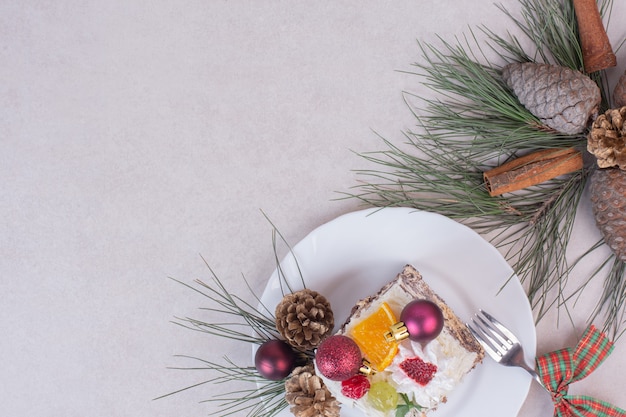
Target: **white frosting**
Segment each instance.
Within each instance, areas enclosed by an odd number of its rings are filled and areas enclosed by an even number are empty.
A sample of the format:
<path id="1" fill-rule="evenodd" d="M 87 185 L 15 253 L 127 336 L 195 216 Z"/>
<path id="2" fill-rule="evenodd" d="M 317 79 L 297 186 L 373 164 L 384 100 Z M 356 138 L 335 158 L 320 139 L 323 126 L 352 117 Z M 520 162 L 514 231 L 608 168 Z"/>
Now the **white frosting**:
<path id="1" fill-rule="evenodd" d="M 426 408 L 434 408 L 456 387 L 467 371 L 473 364 L 476 354 L 468 354 L 445 330 L 434 340 L 422 348 L 421 344 L 407 340 L 400 344 L 398 353 L 389 368 L 391 370 L 390 379 L 398 392 L 407 394 L 416 404 Z M 414 381 L 400 368 L 400 364 L 406 359 L 418 357 L 425 362 L 435 364 L 437 368 L 432 380 L 423 386 Z"/>

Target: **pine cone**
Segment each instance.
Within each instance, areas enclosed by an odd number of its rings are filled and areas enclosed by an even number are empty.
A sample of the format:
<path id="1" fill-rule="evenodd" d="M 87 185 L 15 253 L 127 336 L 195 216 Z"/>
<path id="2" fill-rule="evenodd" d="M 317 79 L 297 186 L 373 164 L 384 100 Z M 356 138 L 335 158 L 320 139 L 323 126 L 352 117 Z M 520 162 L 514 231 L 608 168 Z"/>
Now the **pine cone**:
<path id="1" fill-rule="evenodd" d="M 502 73 L 503 80 L 513 91 L 524 106 L 547 126 L 562 133 L 569 134 L 579 134 L 586 128 L 591 117 L 597 113 L 601 99 L 600 89 L 593 80 L 581 73 L 568 68 L 553 65 L 533 63 L 513 63 L 504 67 Z"/>
<path id="2" fill-rule="evenodd" d="M 618 109 L 610 109 L 596 119 L 592 125 L 588 138 L 587 148 L 589 152 L 595 155 L 597 159 L 597 163 L 600 168 L 605 168 L 617 166 L 622 169 L 626 169 L 626 127 L 625 123 L 626 117 L 626 107 L 622 107 Z"/>
<path id="3" fill-rule="evenodd" d="M 313 364 L 309 365 L 295 368 L 290 377 L 285 384 L 285 398 L 288 404 L 291 406 L 290 411 L 297 417 L 340 417 L 340 404 L 330 393 L 324 384 L 321 378 L 315 375 Z"/>
<path id="4" fill-rule="evenodd" d="M 614 89 L 613 94 L 614 105 L 617 107 L 622 107 L 626 106 L 626 71 L 619 79 Z"/>
<path id="5" fill-rule="evenodd" d="M 276 320 L 276 328 L 289 344 L 297 348 L 307 350 L 315 348 L 332 330 L 334 326 L 334 317 L 330 304 L 325 297 L 313 290 L 305 289 L 286 295 L 276 308 L 275 314 Z"/>
<path id="6" fill-rule="evenodd" d="M 626 171 L 615 168 L 606 168 L 604 169 L 596 169 L 592 175 L 590 181 L 590 193 L 592 208 L 597 225 L 601 231 L 605 241 L 620 260 L 626 261 Z"/>

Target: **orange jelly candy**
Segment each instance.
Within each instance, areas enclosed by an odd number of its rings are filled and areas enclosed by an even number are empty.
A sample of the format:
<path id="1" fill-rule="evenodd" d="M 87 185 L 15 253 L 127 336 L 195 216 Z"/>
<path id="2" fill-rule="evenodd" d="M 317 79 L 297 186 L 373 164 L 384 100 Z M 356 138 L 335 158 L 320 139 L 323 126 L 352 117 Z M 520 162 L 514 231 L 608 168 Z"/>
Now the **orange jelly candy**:
<path id="1" fill-rule="evenodd" d="M 353 327 L 349 334 L 359 347 L 363 355 L 377 371 L 381 371 L 391 364 L 398 350 L 397 342 L 393 341 L 389 342 L 385 339 L 385 333 L 389 331 L 389 327 L 397 322 L 395 315 L 387 303 L 383 302 L 380 308 Z"/>

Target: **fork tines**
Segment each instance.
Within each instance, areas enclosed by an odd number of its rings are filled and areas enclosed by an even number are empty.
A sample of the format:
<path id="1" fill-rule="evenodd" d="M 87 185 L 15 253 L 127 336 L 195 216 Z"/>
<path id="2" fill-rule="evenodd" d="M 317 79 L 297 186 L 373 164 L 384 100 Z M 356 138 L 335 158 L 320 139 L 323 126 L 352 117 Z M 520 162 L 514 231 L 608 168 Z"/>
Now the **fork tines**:
<path id="1" fill-rule="evenodd" d="M 472 320 L 472 325 L 467 324 L 467 326 L 474 336 L 480 343 L 488 354 L 497 361 L 500 361 L 513 346 L 519 342 L 515 336 L 504 326 L 493 317 L 481 309 Z"/>

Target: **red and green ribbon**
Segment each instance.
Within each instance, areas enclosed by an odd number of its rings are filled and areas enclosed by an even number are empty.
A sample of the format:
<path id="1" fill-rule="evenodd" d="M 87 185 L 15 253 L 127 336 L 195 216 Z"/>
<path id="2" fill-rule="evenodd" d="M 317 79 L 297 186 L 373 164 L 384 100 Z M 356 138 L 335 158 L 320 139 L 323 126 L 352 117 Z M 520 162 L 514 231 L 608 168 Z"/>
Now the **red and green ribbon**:
<path id="1" fill-rule="evenodd" d="M 594 326 L 590 326 L 585 332 L 581 340 L 575 348 L 568 348 L 548 353 L 537 358 L 537 371 L 543 381 L 546 388 L 551 392 L 555 407 L 554 417 L 589 417 L 593 416 L 608 417 L 626 417 L 626 411 L 612 405 L 606 402 L 586 396 L 568 394 L 568 388 L 570 384 L 584 378 L 597 368 L 613 349 L 613 343 L 607 338 L 605 334 L 597 330 Z"/>

